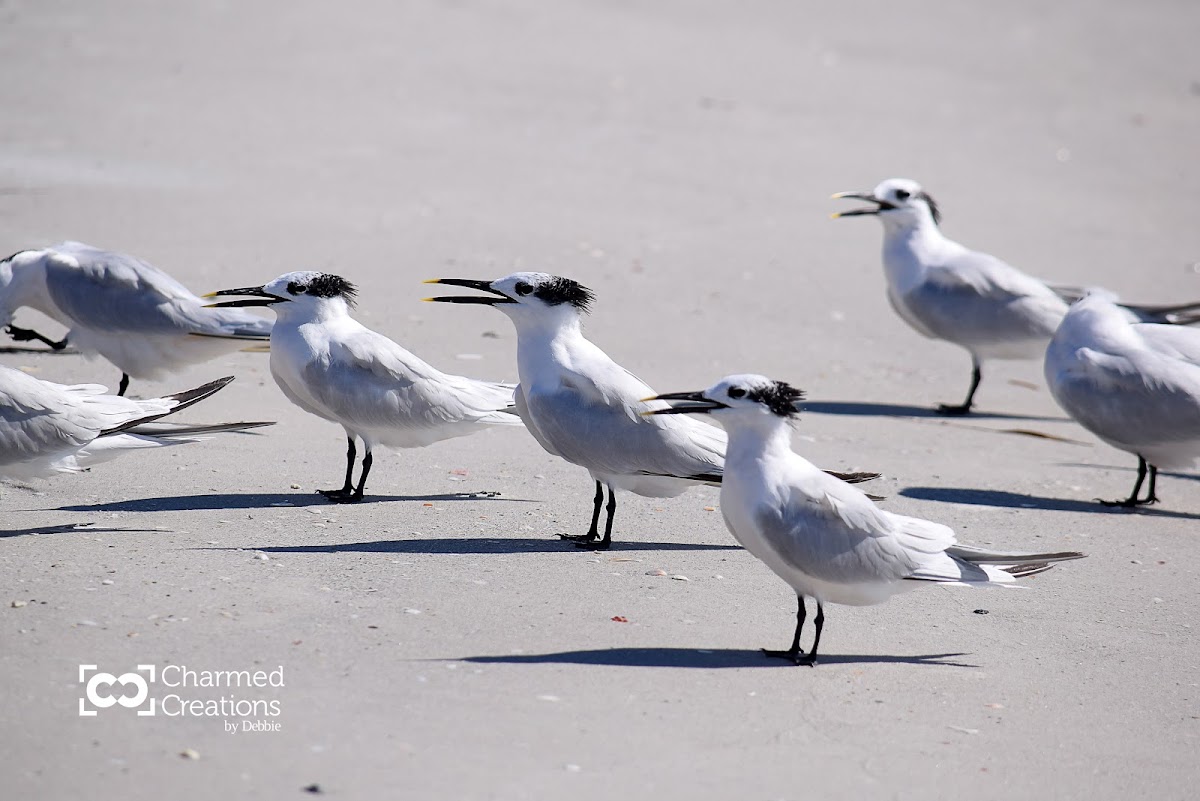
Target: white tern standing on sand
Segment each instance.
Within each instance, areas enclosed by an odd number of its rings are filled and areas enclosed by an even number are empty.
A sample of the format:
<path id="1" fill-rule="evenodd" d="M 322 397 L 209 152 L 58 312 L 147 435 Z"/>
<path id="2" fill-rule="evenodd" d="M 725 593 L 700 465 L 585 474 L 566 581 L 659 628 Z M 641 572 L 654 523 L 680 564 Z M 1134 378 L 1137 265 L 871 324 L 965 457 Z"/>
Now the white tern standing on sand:
<path id="1" fill-rule="evenodd" d="M 234 379 L 229 376 L 190 390 L 149 400 L 137 400 L 106 394 L 106 388 L 98 385 L 63 385 L 40 380 L 15 369 L 0 366 L 0 476 L 11 478 L 45 477 L 57 472 L 79 472 L 130 450 L 168 446 L 200 441 L 196 435 L 226 431 L 240 431 L 272 423 L 239 423 L 189 426 L 154 422 L 209 397 Z"/>
<path id="2" fill-rule="evenodd" d="M 0 323 L 16 341 L 42 341 L 57 351 L 69 344 L 85 354 L 99 354 L 123 371 L 118 393 L 124 396 L 130 377 L 154 380 L 181 369 L 268 340 L 272 322 L 246 312 L 205 308 L 201 299 L 164 272 L 132 256 L 69 241 L 41 250 L 25 250 L 0 262 Z M 9 325 L 18 308 L 31 307 L 70 329 L 60 342 L 35 331 Z"/>
<path id="3" fill-rule="evenodd" d="M 340 276 L 317 272 L 294 272 L 282 275 L 264 286 L 222 290 L 206 296 L 247 295 L 251 298 L 213 304 L 217 306 L 271 306 L 277 316 L 270 343 L 270 371 L 286 397 L 306 412 L 342 425 L 348 442 L 345 482 L 341 488 L 320 491 L 333 502 L 356 502 L 362 499 L 376 444 L 396 448 L 422 447 L 442 440 L 482 431 L 483 424 L 522 425 L 513 405 L 513 386 L 442 373 L 390 339 L 363 326 L 349 315 L 355 301 L 356 287 Z M 355 438 L 362 438 L 365 454 L 357 487 L 351 482 L 356 455 Z"/>
<path id="4" fill-rule="evenodd" d="M 1072 306 L 1053 337 L 1045 356 L 1045 377 L 1053 398 L 1072 418 L 1107 443 L 1138 457 L 1138 473 L 1131 496 L 1121 501 L 1102 501 L 1107 505 L 1130 507 L 1157 502 L 1155 482 L 1159 468 L 1187 468 L 1200 459 L 1200 331 L 1175 325 L 1133 321 L 1111 292 L 1094 290 Z M 1137 497 L 1148 472 L 1148 493 L 1142 500 Z"/>
<path id="5" fill-rule="evenodd" d="M 654 391 L 583 336 L 581 324 L 594 298 L 592 291 L 572 279 L 535 272 L 518 272 L 492 282 L 466 279 L 433 279 L 427 282 L 478 289 L 489 296 L 451 296 L 426 299 L 437 302 L 494 305 L 511 319 L 517 331 L 519 384 L 515 402 L 528 430 L 548 452 L 589 470 L 596 486 L 589 532 L 582 535 L 559 535 L 582 547 L 608 549 L 616 507 L 616 489 L 651 497 L 674 497 L 697 485 L 720 483 L 725 459 L 726 436 L 720 429 L 686 418 L 648 418 L 641 415 L 641 400 Z M 607 518 L 603 538 L 598 533 L 598 522 L 606 486 L 608 490 Z M 849 479 L 868 480 L 878 473 L 847 474 Z"/>
<path id="6" fill-rule="evenodd" d="M 1038 359 L 1068 307 L 1067 301 L 1049 286 L 989 254 L 974 251 L 946 237 L 939 228 L 939 207 L 917 182 L 905 179 L 885 179 L 872 192 L 841 192 L 832 197 L 873 202 L 876 207 L 835 213 L 834 217 L 877 215 L 885 227 L 882 257 L 889 301 L 901 318 L 923 336 L 950 342 L 968 350 L 972 359 L 972 378 L 966 400 L 960 405 L 942 404 L 937 410 L 944 414 L 959 415 L 969 413 L 981 378 L 982 365 L 986 359 Z"/>
<path id="7" fill-rule="evenodd" d="M 727 526 L 737 541 L 791 586 L 798 598 L 797 624 L 791 647 L 781 651 L 764 650 L 768 656 L 788 658 L 798 664 L 816 664 L 825 604 L 868 605 L 884 602 L 892 595 L 930 583 L 960 585 L 1002 584 L 1049 568 L 1051 562 L 1082 557 L 1076 552 L 1037 554 L 1003 554 L 957 545 L 953 531 L 945 525 L 883 511 L 858 489 L 819 470 L 791 449 L 791 425 L 804 394 L 787 384 L 756 375 L 732 375 L 705 391 L 664 394 L 647 399 L 681 404 L 644 411 L 644 415 L 710 414 L 728 431 L 729 441 L 720 505 Z M 817 607 L 814 644 L 806 655 L 799 646 L 806 615 L 805 597 L 816 599 Z"/>

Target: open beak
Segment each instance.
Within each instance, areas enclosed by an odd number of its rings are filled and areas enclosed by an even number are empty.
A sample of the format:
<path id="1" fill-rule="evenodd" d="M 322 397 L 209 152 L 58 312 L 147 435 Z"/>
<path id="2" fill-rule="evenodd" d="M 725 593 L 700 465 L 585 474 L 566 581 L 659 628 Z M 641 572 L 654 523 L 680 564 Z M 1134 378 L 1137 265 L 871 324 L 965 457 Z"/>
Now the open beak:
<path id="1" fill-rule="evenodd" d="M 897 208 L 892 204 L 878 199 L 870 192 L 840 192 L 832 195 L 830 199 L 856 199 L 876 204 L 875 208 L 855 209 L 842 212 L 835 212 L 830 216 L 835 219 L 843 217 L 869 215 L 877 215 L 882 211 Z"/>
<path id="2" fill-rule="evenodd" d="M 210 304 L 206 304 L 206 308 L 267 306 L 286 301 L 289 299 L 266 293 L 263 286 L 251 287 L 220 290 L 203 295 L 204 299 L 230 295 L 244 295 L 253 297 L 240 300 L 226 301 Z"/>
<path id="3" fill-rule="evenodd" d="M 472 304 L 493 305 L 516 302 L 515 300 L 492 287 L 490 282 L 480 280 L 445 278 L 429 279 L 423 282 L 427 284 L 441 284 L 468 288 L 490 293 L 495 297 L 479 296 L 443 296 L 422 299 L 427 302 L 438 302 Z"/>
<path id="4" fill-rule="evenodd" d="M 685 414 L 690 413 L 701 414 L 708 413 L 717 409 L 728 408 L 727 404 L 711 400 L 705 397 L 701 391 L 691 392 L 665 393 L 641 399 L 641 402 L 658 401 L 685 401 L 686 404 L 641 412 L 642 416 L 665 414 Z"/>

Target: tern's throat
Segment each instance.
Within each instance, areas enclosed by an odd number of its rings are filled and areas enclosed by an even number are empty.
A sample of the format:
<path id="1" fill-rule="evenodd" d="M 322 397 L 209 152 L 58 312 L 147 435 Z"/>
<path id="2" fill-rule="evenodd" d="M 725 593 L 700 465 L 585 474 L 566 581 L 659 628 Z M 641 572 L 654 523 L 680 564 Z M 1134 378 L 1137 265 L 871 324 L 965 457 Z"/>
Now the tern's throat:
<path id="1" fill-rule="evenodd" d="M 41 262 L 35 258 L 38 254 L 30 252 L 13 255 L 15 256 L 0 265 L 0 310 L 3 314 L 3 322 L 7 323 L 11 318 L 13 312 L 22 306 L 29 306 L 65 325 L 70 325 L 70 319 L 60 311 L 50 298 L 47 286 L 45 269 Z"/>
<path id="2" fill-rule="evenodd" d="M 902 294 L 912 289 L 923 281 L 929 266 L 944 263 L 951 250 L 962 248 L 944 236 L 931 217 L 899 221 L 885 220 L 882 255 L 885 272 L 889 285 Z"/>
<path id="3" fill-rule="evenodd" d="M 557 375 L 564 370 L 586 372 L 586 351 L 592 351 L 596 349 L 582 334 L 580 319 L 575 315 L 555 315 L 528 319 L 514 319 L 518 340 L 517 346 L 518 366 L 521 383 L 527 386 L 541 383 L 546 380 L 558 380 Z"/>
<path id="4" fill-rule="evenodd" d="M 300 325 L 308 323 L 337 323 L 350 318 L 349 307 L 341 297 L 316 299 L 306 298 L 274 304 L 270 307 L 276 312 L 279 322 L 285 325 Z"/>
<path id="5" fill-rule="evenodd" d="M 727 431 L 728 441 L 726 456 L 726 471 L 735 470 L 741 465 L 766 461 L 777 457 L 781 457 L 791 452 L 792 427 L 786 419 L 773 415 L 762 414 L 735 420 L 731 419 L 722 421 Z"/>

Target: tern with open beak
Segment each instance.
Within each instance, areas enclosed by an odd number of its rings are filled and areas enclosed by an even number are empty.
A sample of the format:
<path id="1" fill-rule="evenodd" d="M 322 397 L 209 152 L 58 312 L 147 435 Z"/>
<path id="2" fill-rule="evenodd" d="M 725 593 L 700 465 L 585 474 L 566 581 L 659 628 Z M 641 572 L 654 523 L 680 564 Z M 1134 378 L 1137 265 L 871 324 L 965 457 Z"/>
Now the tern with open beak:
<path id="1" fill-rule="evenodd" d="M 584 535 L 558 535 L 582 547 L 605 549 L 611 544 L 617 489 L 651 497 L 675 497 L 695 486 L 721 483 L 725 457 L 726 437 L 721 429 L 687 418 L 643 417 L 641 400 L 654 391 L 584 336 L 581 324 L 594 299 L 592 291 L 572 279 L 536 272 L 520 272 L 492 281 L 442 278 L 426 282 L 476 289 L 486 295 L 429 297 L 434 302 L 489 305 L 507 314 L 517 330 L 519 384 L 515 393 L 516 406 L 529 431 L 548 452 L 587 469 L 596 484 L 590 528 Z M 608 491 L 607 517 L 603 536 L 599 535 L 598 524 L 606 487 Z M 842 474 L 850 480 L 868 480 L 878 473 Z"/>

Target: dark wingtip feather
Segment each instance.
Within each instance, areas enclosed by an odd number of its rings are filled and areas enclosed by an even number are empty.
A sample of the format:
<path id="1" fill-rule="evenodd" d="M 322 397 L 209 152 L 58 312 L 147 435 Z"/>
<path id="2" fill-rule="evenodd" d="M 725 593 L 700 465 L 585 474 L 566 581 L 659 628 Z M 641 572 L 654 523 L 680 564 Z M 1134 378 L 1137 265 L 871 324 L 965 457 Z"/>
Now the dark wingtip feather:
<path id="1" fill-rule="evenodd" d="M 850 484 L 855 484 L 873 480 L 881 477 L 882 473 L 865 471 L 853 472 L 843 472 L 828 470 L 824 471 L 831 476 Z"/>
<path id="2" fill-rule="evenodd" d="M 177 401 L 173 408 L 166 412 L 147 416 L 136 420 L 132 420 L 114 428 L 101 431 L 98 436 L 104 436 L 122 432 L 139 425 L 153 421 L 182 410 L 214 394 L 234 380 L 234 376 L 227 376 L 189 390 L 163 396 L 163 398 Z"/>

